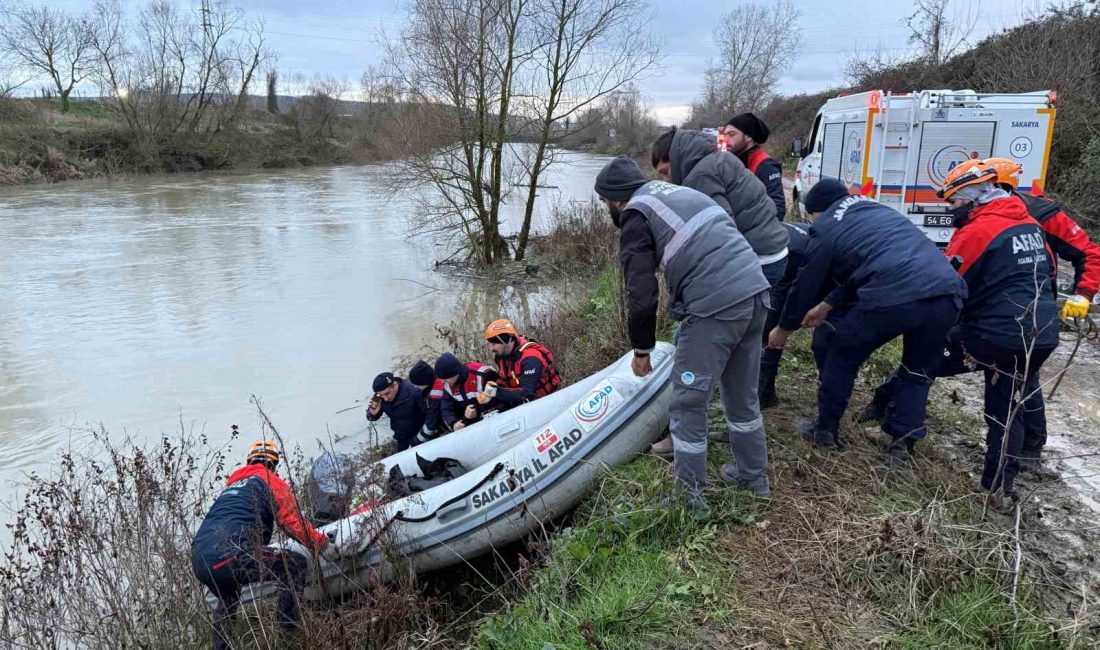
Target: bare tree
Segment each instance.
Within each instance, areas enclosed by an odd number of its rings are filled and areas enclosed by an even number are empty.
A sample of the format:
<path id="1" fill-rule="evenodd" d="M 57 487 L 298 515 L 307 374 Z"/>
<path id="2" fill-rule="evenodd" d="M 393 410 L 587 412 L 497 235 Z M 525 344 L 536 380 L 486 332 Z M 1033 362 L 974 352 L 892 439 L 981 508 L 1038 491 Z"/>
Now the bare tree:
<path id="1" fill-rule="evenodd" d="M 937 65 L 944 62 L 965 49 L 970 35 L 975 27 L 979 16 L 976 4 L 967 2 L 960 8 L 958 1 L 951 5 L 950 0 L 916 0 L 915 10 L 908 20 L 909 42 L 918 45 L 922 49 L 921 56 L 926 62 Z"/>
<path id="2" fill-rule="evenodd" d="M 94 68 L 95 54 L 91 46 L 90 30 L 84 17 L 73 16 L 61 10 L 18 3 L 5 10 L 6 20 L 0 38 L 0 47 L 23 63 L 28 68 L 40 71 L 48 76 L 61 102 L 62 111 L 67 112 L 70 107 L 69 97 L 74 87 L 90 75 Z"/>
<path id="3" fill-rule="evenodd" d="M 554 161 L 549 145 L 565 136 L 569 127 L 558 128 L 649 71 L 657 62 L 660 48 L 649 34 L 647 6 L 640 0 L 533 0 L 527 36 L 538 45 L 523 73 L 529 85 L 522 112 L 535 116 L 535 150 L 528 167 L 527 194 L 522 224 L 518 235 L 515 259 L 524 259 L 529 236 L 539 180 L 542 174 Z"/>
<path id="4" fill-rule="evenodd" d="M 181 131 L 192 133 L 213 133 L 235 123 L 246 109 L 249 89 L 256 72 L 274 56 L 265 46 L 262 23 L 248 23 L 240 11 L 220 2 L 204 2 L 197 11 L 181 10 L 172 0 L 153 0 L 138 14 L 136 26 L 130 26 L 119 0 L 98 0 L 90 27 L 90 45 L 98 61 L 97 77 L 106 95 L 112 98 L 111 106 L 121 115 L 134 133 L 147 139 L 158 140 Z"/>
<path id="5" fill-rule="evenodd" d="M 608 96 L 603 105 L 604 115 L 603 123 L 605 127 L 603 136 L 607 140 L 602 144 L 601 149 L 616 154 L 639 155 L 648 150 L 657 134 L 658 127 L 650 112 L 648 104 L 635 85 L 630 84 L 621 91 Z"/>
<path id="6" fill-rule="evenodd" d="M 299 138 L 306 140 L 332 137 L 339 110 L 341 99 L 347 92 L 348 84 L 344 81 L 333 78 L 316 77 L 308 83 L 308 94 L 299 98 L 288 112 L 294 121 Z"/>
<path id="7" fill-rule="evenodd" d="M 10 97 L 16 90 L 26 84 L 30 79 L 29 75 L 26 75 L 13 56 L 4 51 L 0 50 L 0 98 Z"/>
<path id="8" fill-rule="evenodd" d="M 706 71 L 702 96 L 693 107 L 692 123 L 706 123 L 745 110 L 760 110 L 772 96 L 781 75 L 793 61 L 792 53 L 801 41 L 800 13 L 791 0 L 777 0 L 773 3 L 747 4 L 727 13 L 713 31 L 713 39 L 720 56 Z"/>
<path id="9" fill-rule="evenodd" d="M 410 152 L 422 150 L 425 139 L 446 145 L 441 149 L 401 159 L 394 181 L 398 186 L 430 187 L 434 192 L 426 194 L 420 222 L 423 231 L 452 235 L 459 232 L 464 240 L 463 251 L 487 266 L 508 256 L 508 246 L 500 232 L 500 209 L 511 181 L 507 174 L 505 156 L 516 76 L 534 50 L 521 41 L 521 29 L 533 0 L 414 0 L 410 6 L 407 26 L 399 38 L 389 44 L 388 62 L 394 71 L 395 81 L 418 105 L 418 110 L 404 112 L 394 123 Z"/>

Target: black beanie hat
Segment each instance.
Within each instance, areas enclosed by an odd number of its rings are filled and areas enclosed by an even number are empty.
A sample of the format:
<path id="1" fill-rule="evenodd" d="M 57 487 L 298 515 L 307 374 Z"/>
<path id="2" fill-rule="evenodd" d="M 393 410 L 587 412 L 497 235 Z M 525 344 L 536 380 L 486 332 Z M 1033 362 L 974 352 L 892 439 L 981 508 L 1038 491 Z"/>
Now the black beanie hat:
<path id="1" fill-rule="evenodd" d="M 766 124 L 752 113 L 742 113 L 731 118 L 727 124 L 733 126 L 746 135 L 750 137 L 758 144 L 764 144 L 769 137 L 770 131 Z"/>
<path id="2" fill-rule="evenodd" d="M 461 372 L 463 366 L 459 360 L 451 353 L 443 353 L 436 362 L 434 368 L 436 377 L 443 379 L 447 379 L 458 376 Z"/>
<path id="3" fill-rule="evenodd" d="M 383 372 L 376 376 L 373 381 L 372 386 L 373 391 L 376 393 L 389 387 L 395 380 L 395 376 L 390 372 Z"/>
<path id="4" fill-rule="evenodd" d="M 624 202 L 629 200 L 637 189 L 646 183 L 644 173 L 638 164 L 628 156 L 622 155 L 613 159 L 604 166 L 596 177 L 595 188 L 596 193 L 605 199 Z"/>
<path id="5" fill-rule="evenodd" d="M 838 179 L 826 177 L 822 179 L 812 187 L 805 197 L 804 203 L 806 211 L 812 213 L 823 212 L 836 202 L 850 195 L 847 186 Z"/>
<path id="6" fill-rule="evenodd" d="M 425 386 L 433 384 L 436 378 L 434 370 L 428 363 L 423 360 L 419 360 L 411 369 L 408 374 L 408 378 L 414 385 L 421 386 Z"/>

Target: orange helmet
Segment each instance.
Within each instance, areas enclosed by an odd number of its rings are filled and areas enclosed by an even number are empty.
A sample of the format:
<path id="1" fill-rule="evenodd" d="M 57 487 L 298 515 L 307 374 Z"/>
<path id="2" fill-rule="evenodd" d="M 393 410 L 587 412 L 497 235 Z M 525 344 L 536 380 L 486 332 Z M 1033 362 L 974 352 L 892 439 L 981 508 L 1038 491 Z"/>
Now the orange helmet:
<path id="1" fill-rule="evenodd" d="M 948 173 L 941 189 L 937 191 L 937 196 L 942 199 L 948 199 L 961 188 L 984 182 L 996 182 L 997 172 L 993 167 L 980 160 L 969 160 L 958 165 Z"/>
<path id="2" fill-rule="evenodd" d="M 502 335 L 509 335 L 513 337 L 518 336 L 516 328 L 510 320 L 506 319 L 499 319 L 490 323 L 485 329 L 484 336 L 486 340 L 492 340 Z"/>
<path id="3" fill-rule="evenodd" d="M 276 442 L 267 440 L 262 440 L 253 443 L 250 447 L 247 457 L 247 462 L 250 463 L 264 461 L 276 464 L 279 462 L 281 455 L 279 448 Z"/>
<path id="4" fill-rule="evenodd" d="M 984 162 L 995 170 L 996 174 L 995 184 L 1012 186 L 1013 190 L 1019 186 L 1019 180 L 1017 177 L 1022 171 L 1022 165 L 1015 161 L 1005 158 L 987 158 Z"/>

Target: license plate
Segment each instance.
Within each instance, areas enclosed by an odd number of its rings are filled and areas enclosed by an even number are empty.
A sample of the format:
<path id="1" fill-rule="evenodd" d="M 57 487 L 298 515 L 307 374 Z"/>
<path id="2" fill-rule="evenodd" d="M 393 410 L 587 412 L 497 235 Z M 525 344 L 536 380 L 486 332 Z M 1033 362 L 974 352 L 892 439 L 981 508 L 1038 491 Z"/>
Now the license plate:
<path id="1" fill-rule="evenodd" d="M 952 227 L 952 215 L 932 214 L 925 214 L 924 217 L 924 227 Z"/>

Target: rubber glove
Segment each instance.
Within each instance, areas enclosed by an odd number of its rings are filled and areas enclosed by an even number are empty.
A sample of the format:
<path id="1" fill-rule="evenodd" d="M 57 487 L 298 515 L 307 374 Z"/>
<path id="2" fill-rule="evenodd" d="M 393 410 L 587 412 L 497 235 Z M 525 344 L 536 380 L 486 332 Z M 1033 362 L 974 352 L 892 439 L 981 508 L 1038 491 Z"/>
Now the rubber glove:
<path id="1" fill-rule="evenodd" d="M 1061 319 L 1084 318 L 1088 315 L 1090 305 L 1090 301 L 1084 297 L 1077 294 L 1066 299 L 1062 308 L 1061 315 Z"/>

